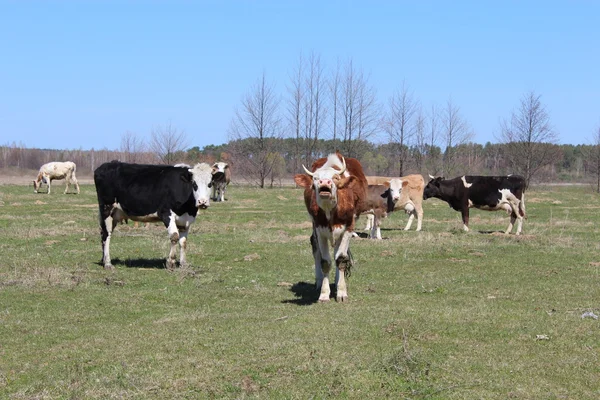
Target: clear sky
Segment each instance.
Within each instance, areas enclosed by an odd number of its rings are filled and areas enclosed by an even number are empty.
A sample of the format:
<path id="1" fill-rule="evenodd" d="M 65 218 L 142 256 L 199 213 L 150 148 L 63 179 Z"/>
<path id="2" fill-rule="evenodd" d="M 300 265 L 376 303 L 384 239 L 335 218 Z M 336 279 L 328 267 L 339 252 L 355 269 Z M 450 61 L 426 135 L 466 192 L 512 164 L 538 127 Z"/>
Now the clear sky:
<path id="1" fill-rule="evenodd" d="M 221 1 L 12 1 L 0 0 L 0 145 L 16 143 L 28 147 L 70 149 L 119 149 L 122 134 L 128 130 L 148 139 L 154 126 L 168 124 L 187 133 L 191 147 L 225 143 L 233 112 L 263 72 L 276 91 L 284 95 L 291 71 L 297 67 L 299 56 L 315 52 L 327 67 L 349 58 L 367 74 L 380 102 L 385 102 L 404 81 L 424 106 L 443 106 L 450 97 L 474 131 L 474 142 L 497 141 L 500 119 L 507 118 L 527 91 L 539 93 L 562 143 L 587 143 L 600 124 L 600 1 L 329 1 L 325 0 Z"/>

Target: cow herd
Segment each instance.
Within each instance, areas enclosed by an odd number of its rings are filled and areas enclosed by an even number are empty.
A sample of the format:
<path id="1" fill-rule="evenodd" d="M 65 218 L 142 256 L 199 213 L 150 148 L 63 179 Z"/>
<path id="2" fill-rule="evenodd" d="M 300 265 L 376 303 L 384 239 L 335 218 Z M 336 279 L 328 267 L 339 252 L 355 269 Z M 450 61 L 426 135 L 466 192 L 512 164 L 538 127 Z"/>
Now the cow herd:
<path id="1" fill-rule="evenodd" d="M 464 230 L 468 232 L 469 208 L 473 207 L 484 210 L 506 210 L 511 218 L 505 233 L 509 235 L 517 221 L 516 235 L 520 234 L 525 213 L 524 195 L 525 181 L 521 176 L 464 176 L 451 179 L 431 176 L 426 186 L 423 177 L 417 174 L 394 178 L 366 176 L 360 163 L 356 158 L 346 158 L 337 152 L 314 161 L 310 170 L 303 166 L 305 173 L 294 175 L 294 182 L 304 189 L 304 202 L 312 223 L 311 246 L 314 259 L 316 284 L 320 302 L 327 302 L 330 298 L 329 274 L 335 261 L 336 301 L 343 302 L 348 300 L 346 278 L 353 264 L 350 248 L 351 237 L 356 236 L 356 220 L 361 215 L 366 215 L 369 237 L 381 240 L 380 226 L 383 219 L 391 212 L 404 210 L 409 216 L 405 230 L 410 230 L 415 216 L 417 220 L 416 232 L 422 230 L 423 214 L 423 200 L 433 197 L 443 200 L 453 209 L 461 212 Z M 119 222 L 130 220 L 144 222 L 162 222 L 166 227 L 171 246 L 166 265 L 172 269 L 176 264 L 176 251 L 179 244 L 181 266 L 186 263 L 186 243 L 191 224 L 195 221 L 198 211 L 208 208 L 211 201 L 224 201 L 226 189 L 231 179 L 231 169 L 227 163 L 219 162 L 213 164 L 201 163 L 195 165 L 179 164 L 173 166 L 132 164 L 114 161 L 102 164 L 94 172 L 94 181 L 97 193 L 102 247 L 102 265 L 111 270 L 110 243 L 112 233 Z M 71 162 L 52 162 L 42 166 L 34 183 L 36 194 L 44 182 L 50 194 L 51 180 L 66 179 L 66 193 L 72 183 L 79 194 L 79 187 L 75 174 L 76 165 Z"/>

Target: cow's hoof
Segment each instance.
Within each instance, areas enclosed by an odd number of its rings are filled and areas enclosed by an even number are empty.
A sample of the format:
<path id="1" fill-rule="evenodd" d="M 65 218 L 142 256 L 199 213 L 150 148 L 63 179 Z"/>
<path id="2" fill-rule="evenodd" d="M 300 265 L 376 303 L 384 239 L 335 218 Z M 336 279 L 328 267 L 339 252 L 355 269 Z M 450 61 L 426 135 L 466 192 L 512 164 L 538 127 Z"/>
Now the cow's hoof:
<path id="1" fill-rule="evenodd" d="M 114 266 L 110 263 L 108 263 L 104 265 L 104 269 L 107 270 L 114 270 Z"/>
<path id="2" fill-rule="evenodd" d="M 336 299 L 337 302 L 348 302 L 348 296 L 346 295 L 342 295 L 344 296 L 337 296 Z"/>
<path id="3" fill-rule="evenodd" d="M 321 295 L 318 300 L 319 303 L 326 303 L 330 301 L 329 295 Z"/>

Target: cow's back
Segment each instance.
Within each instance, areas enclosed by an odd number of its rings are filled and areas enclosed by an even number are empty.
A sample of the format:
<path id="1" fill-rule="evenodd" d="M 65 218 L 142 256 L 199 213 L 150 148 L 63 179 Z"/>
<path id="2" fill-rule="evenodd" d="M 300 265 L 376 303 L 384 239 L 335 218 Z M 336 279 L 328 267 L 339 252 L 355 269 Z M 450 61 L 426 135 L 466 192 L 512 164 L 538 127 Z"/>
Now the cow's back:
<path id="1" fill-rule="evenodd" d="M 181 179 L 182 169 L 170 166 L 154 165 L 130 164 L 115 161 L 103 164 L 94 171 L 94 178 L 98 199 L 100 205 L 118 203 L 128 215 L 140 216 L 151 214 L 162 208 L 167 206 L 176 212 L 187 203 L 193 200 L 191 183 L 188 183 Z"/>

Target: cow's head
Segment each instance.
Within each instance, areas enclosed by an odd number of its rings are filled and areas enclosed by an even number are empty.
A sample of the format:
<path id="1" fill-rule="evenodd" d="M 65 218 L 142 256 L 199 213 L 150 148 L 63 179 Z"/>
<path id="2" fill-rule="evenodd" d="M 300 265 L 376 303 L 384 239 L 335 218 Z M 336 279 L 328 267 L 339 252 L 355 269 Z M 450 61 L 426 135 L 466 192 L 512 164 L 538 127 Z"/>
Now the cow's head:
<path id="1" fill-rule="evenodd" d="M 429 174 L 430 180 L 426 186 L 425 186 L 423 194 L 423 198 L 426 199 L 433 197 L 438 197 L 441 193 L 440 183 L 445 179 L 442 177 L 434 177 L 430 175 Z"/>
<path id="2" fill-rule="evenodd" d="M 394 203 L 398 201 L 402 194 L 403 189 L 405 189 L 409 182 L 405 180 L 404 181 L 399 178 L 394 178 L 387 182 L 384 182 L 384 186 L 389 189 L 389 196 Z"/>
<path id="3" fill-rule="evenodd" d="M 227 163 L 223 162 L 217 162 L 212 165 L 211 175 L 212 173 L 213 179 L 214 181 L 222 179 L 225 175 L 225 170 L 230 167 Z"/>
<path id="4" fill-rule="evenodd" d="M 345 187 L 355 178 L 352 176 L 343 176 L 346 169 L 345 159 L 342 156 L 342 164 L 341 169 L 334 168 L 327 163 L 321 167 L 312 172 L 303 166 L 306 174 L 299 174 L 295 175 L 295 182 L 300 186 L 307 188 L 311 188 L 315 192 L 317 203 L 320 208 L 325 210 L 334 208 L 337 204 L 337 190 Z"/>
<path id="5" fill-rule="evenodd" d="M 210 207 L 210 189 L 212 177 L 210 164 L 204 163 L 197 163 L 194 167 L 187 170 L 189 173 L 189 178 L 191 181 L 193 189 L 193 193 L 197 207 L 203 209 Z"/>

